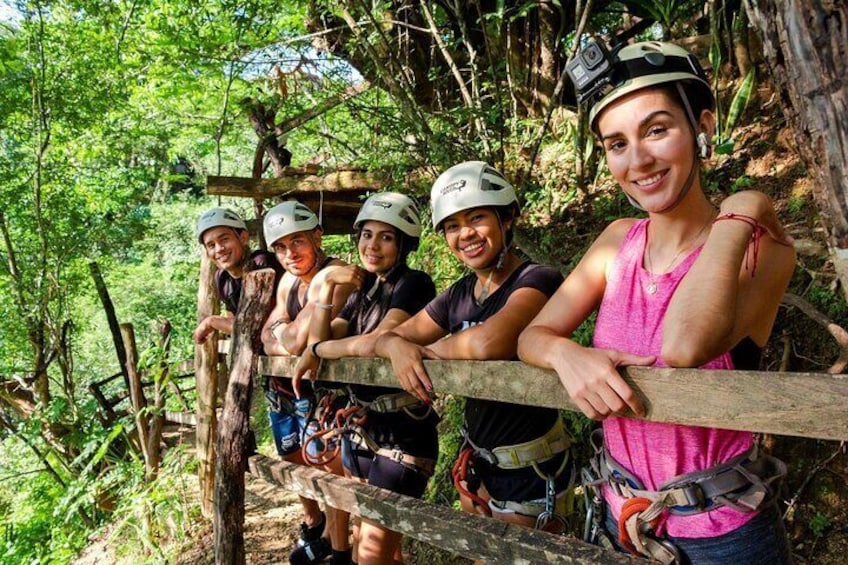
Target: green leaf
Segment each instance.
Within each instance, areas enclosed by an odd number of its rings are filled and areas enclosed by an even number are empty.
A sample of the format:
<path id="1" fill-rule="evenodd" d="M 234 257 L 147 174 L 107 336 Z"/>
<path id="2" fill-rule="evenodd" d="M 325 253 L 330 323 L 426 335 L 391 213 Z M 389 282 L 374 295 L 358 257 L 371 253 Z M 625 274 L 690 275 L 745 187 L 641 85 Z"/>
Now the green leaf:
<path id="1" fill-rule="evenodd" d="M 728 113 L 725 125 L 724 134 L 729 136 L 733 129 L 736 122 L 746 107 L 751 97 L 755 80 L 755 69 L 752 67 L 743 80 L 735 94 Z"/>
<path id="2" fill-rule="evenodd" d="M 714 150 L 715 154 L 728 155 L 732 154 L 735 145 L 735 141 L 731 138 L 726 141 L 722 142 L 715 146 Z"/>

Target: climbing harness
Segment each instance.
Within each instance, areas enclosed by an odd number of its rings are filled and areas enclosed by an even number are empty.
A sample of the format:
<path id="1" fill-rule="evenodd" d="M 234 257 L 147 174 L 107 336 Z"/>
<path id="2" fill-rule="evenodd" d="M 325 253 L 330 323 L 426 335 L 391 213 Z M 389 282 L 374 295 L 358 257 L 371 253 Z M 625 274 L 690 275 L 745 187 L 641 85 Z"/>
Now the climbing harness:
<path id="1" fill-rule="evenodd" d="M 396 413 L 402 411 L 414 419 L 421 420 L 429 415 L 431 408 L 427 410 L 423 416 L 418 416 L 411 412 L 412 408 L 423 406 L 420 401 L 406 392 L 392 393 L 380 396 L 369 402 L 358 399 L 348 388 L 342 393 L 349 398 L 345 407 L 332 410 L 338 403 L 340 392 L 323 395 L 310 422 L 316 431 L 304 439 L 302 450 L 304 460 L 311 465 L 328 465 L 340 454 L 342 441 L 347 441 L 380 456 L 385 457 L 402 465 L 413 468 L 429 476 L 433 474 L 436 463 L 435 459 L 414 456 L 397 449 L 383 448 L 363 429 L 368 420 L 368 413 Z"/>
<path id="2" fill-rule="evenodd" d="M 778 459 L 758 452 L 756 445 L 726 462 L 701 471 L 679 475 L 664 483 L 656 491 L 646 490 L 641 481 L 612 457 L 604 445 L 603 430 L 598 428 L 590 437 L 594 453 L 589 466 L 582 474 L 584 488 L 592 490 L 595 497 L 599 497 L 598 486 L 606 485 L 619 497 L 627 498 L 619 518 L 619 542 L 632 552 L 644 555 L 664 564 L 680 563 L 678 551 L 670 542 L 654 534 L 666 511 L 673 515 L 686 516 L 707 512 L 726 506 L 742 512 L 754 512 L 770 503 L 774 497 L 777 484 L 786 474 L 786 465 Z M 586 524 L 589 537 L 604 518 L 596 505 L 592 505 L 592 525 Z"/>
<path id="3" fill-rule="evenodd" d="M 302 457 L 307 464 L 317 466 L 329 465 L 338 455 L 341 445 L 336 439 L 339 434 L 336 431 L 338 427 L 337 421 L 347 408 L 338 408 L 341 403 L 347 403 L 348 392 L 346 388 L 340 389 L 323 389 L 315 389 L 316 400 L 312 413 L 308 416 L 303 432 L 301 447 Z"/>
<path id="4" fill-rule="evenodd" d="M 501 512 L 511 512 L 536 518 L 535 528 L 546 530 L 557 527 L 561 532 L 565 530 L 564 512 L 565 496 L 557 494 L 556 480 L 566 468 L 570 460 L 568 450 L 571 443 L 561 420 L 557 419 L 553 427 L 543 436 L 523 443 L 499 447 L 489 450 L 476 445 L 469 437 L 466 428 L 462 430 L 464 442 L 457 459 L 452 468 L 452 476 L 455 487 L 460 494 L 471 500 L 473 505 L 480 508 L 488 516 Z M 536 473 L 545 483 L 545 501 L 526 501 L 526 502 L 487 500 L 477 494 L 481 482 L 474 469 L 474 459 L 482 461 L 492 467 L 507 470 L 511 470 L 532 467 Z M 544 473 L 539 465 L 561 453 L 565 453 L 562 463 L 554 473 Z"/>

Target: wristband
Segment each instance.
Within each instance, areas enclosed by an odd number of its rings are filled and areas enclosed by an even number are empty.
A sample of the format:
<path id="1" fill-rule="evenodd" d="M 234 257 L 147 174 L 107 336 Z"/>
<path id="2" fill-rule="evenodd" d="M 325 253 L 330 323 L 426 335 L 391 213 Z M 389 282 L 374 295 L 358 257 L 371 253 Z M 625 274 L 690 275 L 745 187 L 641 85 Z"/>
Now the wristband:
<path id="1" fill-rule="evenodd" d="M 324 341 L 318 341 L 314 343 L 313 343 L 311 347 L 311 351 L 314 357 L 321 359 L 321 358 L 317 351 L 317 347 Z"/>
<path id="2" fill-rule="evenodd" d="M 316 308 L 329 311 L 333 309 L 333 304 L 331 303 L 325 303 L 315 302 L 314 305 Z"/>

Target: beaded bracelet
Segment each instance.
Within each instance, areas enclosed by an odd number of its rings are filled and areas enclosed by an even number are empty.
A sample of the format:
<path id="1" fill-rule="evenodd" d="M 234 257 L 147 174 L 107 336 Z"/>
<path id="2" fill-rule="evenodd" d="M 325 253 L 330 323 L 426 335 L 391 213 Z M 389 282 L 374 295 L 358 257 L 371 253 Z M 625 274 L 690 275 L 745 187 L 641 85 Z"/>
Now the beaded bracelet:
<path id="1" fill-rule="evenodd" d="M 754 277 L 758 260 L 759 245 L 761 236 L 766 230 L 755 218 L 747 215 L 730 212 L 720 215 L 716 217 L 713 223 L 725 220 L 734 220 L 743 222 L 752 227 L 753 231 L 751 238 L 753 242 L 751 276 Z M 750 247 L 746 247 L 744 259 L 746 272 L 748 269 L 748 257 Z"/>

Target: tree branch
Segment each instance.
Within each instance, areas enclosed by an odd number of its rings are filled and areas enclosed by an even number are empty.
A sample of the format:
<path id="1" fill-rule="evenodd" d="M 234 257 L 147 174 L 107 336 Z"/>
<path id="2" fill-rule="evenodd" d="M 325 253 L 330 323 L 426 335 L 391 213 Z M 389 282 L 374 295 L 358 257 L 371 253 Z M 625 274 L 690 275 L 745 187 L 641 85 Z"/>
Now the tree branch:
<path id="1" fill-rule="evenodd" d="M 833 374 L 838 374 L 843 372 L 848 365 L 848 332 L 814 307 L 812 304 L 797 295 L 787 292 L 782 299 L 782 303 L 797 308 L 815 322 L 824 327 L 834 338 L 839 348 L 840 352 L 838 358 L 834 364 L 829 368 L 827 372 Z"/>

